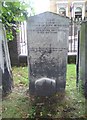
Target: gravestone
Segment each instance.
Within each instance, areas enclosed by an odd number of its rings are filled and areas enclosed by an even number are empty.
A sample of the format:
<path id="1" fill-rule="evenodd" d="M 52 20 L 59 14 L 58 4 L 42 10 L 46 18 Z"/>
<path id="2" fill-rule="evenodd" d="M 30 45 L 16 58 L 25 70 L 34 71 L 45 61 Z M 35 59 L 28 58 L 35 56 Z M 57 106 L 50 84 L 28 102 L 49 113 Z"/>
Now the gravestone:
<path id="1" fill-rule="evenodd" d="M 45 12 L 31 17 L 27 20 L 27 24 L 28 46 L 28 55 L 29 73 L 29 79 L 30 83 L 29 85 L 30 93 L 33 94 L 42 96 L 51 95 L 56 92 L 59 91 L 64 91 L 66 82 L 66 69 L 67 61 L 68 43 L 69 25 L 69 19 L 65 17 L 59 15 L 55 13 L 49 12 Z"/>
<path id="2" fill-rule="evenodd" d="M 79 53 L 80 63 L 80 68 L 79 66 L 80 72 L 80 79 L 83 85 L 85 91 L 85 95 L 87 99 L 87 21 L 83 21 L 85 22 L 82 22 L 80 32 L 80 44 L 79 48 L 80 52 L 79 51 L 80 55 Z"/>
<path id="3" fill-rule="evenodd" d="M 7 93 L 11 92 L 13 84 L 12 71 L 11 66 L 9 53 L 7 41 L 6 36 L 5 29 L 1 22 L 0 23 L 0 95 L 2 90 L 2 94 L 4 97 Z"/>

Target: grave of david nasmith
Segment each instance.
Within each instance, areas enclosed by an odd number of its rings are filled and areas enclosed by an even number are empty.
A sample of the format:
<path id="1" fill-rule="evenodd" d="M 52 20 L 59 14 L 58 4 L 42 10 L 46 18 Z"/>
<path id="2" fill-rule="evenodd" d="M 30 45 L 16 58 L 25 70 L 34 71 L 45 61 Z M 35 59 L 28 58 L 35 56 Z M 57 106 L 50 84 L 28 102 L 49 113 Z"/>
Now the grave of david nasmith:
<path id="1" fill-rule="evenodd" d="M 48 96 L 53 94 L 59 91 L 63 91 L 65 90 L 66 82 L 66 72 L 67 60 L 68 44 L 69 26 L 69 19 L 66 17 L 61 16 L 55 13 L 49 12 L 45 12 L 38 15 L 32 16 L 28 18 L 27 23 L 27 29 L 28 41 L 27 39 L 28 45 L 28 56 L 29 74 L 29 79 L 30 83 L 29 85 L 30 93 L 36 95 L 44 96 Z"/>

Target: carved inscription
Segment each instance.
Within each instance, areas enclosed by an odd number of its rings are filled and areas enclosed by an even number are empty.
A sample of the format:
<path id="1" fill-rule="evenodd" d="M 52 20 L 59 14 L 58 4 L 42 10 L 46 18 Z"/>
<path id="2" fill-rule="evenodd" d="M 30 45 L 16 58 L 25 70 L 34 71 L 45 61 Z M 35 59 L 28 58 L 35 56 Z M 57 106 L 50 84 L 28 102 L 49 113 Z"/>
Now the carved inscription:
<path id="1" fill-rule="evenodd" d="M 62 25 L 61 27 L 61 23 L 60 25 L 58 21 L 57 23 L 54 19 L 52 20 L 48 20 L 46 23 L 42 22 L 37 22 L 35 25 L 34 23 L 32 28 L 34 28 L 29 31 L 31 31 L 39 33 L 43 33 L 41 34 L 46 33 L 57 33 L 59 31 L 66 31 L 67 29 L 67 25 Z M 62 28 L 66 27 L 65 28 L 65 29 Z"/>
<path id="2" fill-rule="evenodd" d="M 68 50 L 65 48 L 44 48 L 38 47 L 40 48 L 33 48 L 33 47 L 29 49 L 30 51 L 37 52 L 45 52 L 52 53 L 54 51 L 59 51 Z"/>

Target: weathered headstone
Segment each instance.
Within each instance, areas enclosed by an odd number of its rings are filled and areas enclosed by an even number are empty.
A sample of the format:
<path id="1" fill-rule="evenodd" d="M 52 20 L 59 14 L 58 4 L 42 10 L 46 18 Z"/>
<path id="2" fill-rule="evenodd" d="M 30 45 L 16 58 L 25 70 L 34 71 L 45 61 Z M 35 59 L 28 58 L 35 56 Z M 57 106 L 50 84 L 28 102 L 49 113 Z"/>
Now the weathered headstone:
<path id="1" fill-rule="evenodd" d="M 67 18 L 51 12 L 46 12 L 38 15 L 33 16 L 28 19 L 27 24 L 28 43 L 28 54 L 29 70 L 29 74 L 30 86 L 29 84 L 30 89 L 30 93 L 32 94 L 44 96 L 48 95 L 52 95 L 54 93 L 58 91 L 64 91 L 66 82 L 66 68 L 67 60 L 68 44 L 69 24 L 69 19 Z"/>
<path id="2" fill-rule="evenodd" d="M 13 84 L 12 73 L 10 59 L 8 47 L 7 41 L 6 37 L 5 30 L 1 22 L 0 23 L 0 92 L 2 89 L 2 94 L 4 97 L 7 93 L 11 92 Z"/>
<path id="3" fill-rule="evenodd" d="M 81 26 L 80 35 L 80 47 L 79 45 L 80 49 L 79 47 L 80 53 L 79 51 L 80 55 L 79 53 L 80 59 L 80 69 L 79 67 L 80 71 L 80 79 L 82 82 L 85 92 L 86 99 L 87 97 L 87 21 L 83 21 L 85 22 L 82 22 Z"/>

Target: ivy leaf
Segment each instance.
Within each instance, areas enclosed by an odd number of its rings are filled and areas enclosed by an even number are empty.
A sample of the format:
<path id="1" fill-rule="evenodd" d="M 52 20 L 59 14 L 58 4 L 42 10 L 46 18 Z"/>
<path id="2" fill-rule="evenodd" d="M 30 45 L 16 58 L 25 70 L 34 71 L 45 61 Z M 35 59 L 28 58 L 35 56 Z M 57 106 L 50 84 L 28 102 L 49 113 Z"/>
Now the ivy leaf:
<path id="1" fill-rule="evenodd" d="M 28 13 L 27 12 L 27 8 L 30 6 L 24 2 L 20 2 L 19 0 L 16 0 L 16 2 L 11 1 L 13 2 L 7 2 L 6 0 L 3 2 L 1 2 L 2 7 L 0 7 L 0 18 L 6 29 L 6 34 L 8 35 L 6 35 L 8 40 L 13 40 L 14 37 L 13 36 L 12 29 L 16 29 L 14 30 L 18 29 L 17 26 L 17 24 L 24 21 L 27 17 Z"/>

